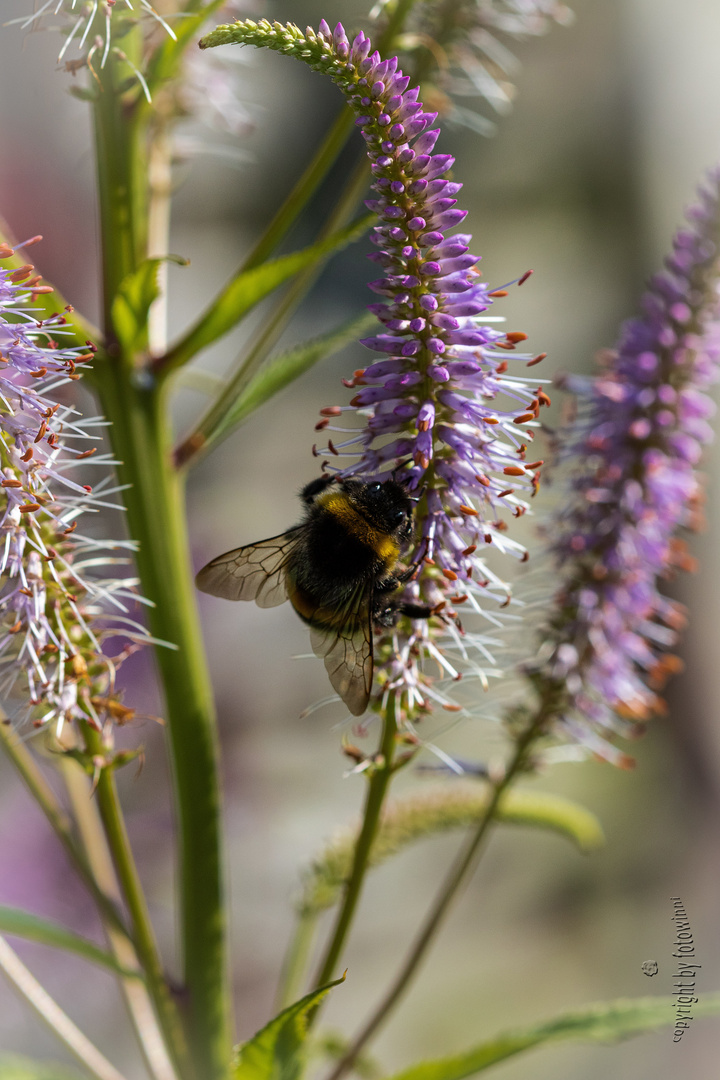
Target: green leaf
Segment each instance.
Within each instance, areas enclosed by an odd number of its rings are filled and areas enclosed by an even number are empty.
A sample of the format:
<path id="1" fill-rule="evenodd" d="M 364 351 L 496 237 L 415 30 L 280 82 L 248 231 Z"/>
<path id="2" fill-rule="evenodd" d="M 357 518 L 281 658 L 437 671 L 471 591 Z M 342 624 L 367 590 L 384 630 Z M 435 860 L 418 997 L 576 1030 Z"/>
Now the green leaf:
<path id="1" fill-rule="evenodd" d="M 363 334 L 368 328 L 376 323 L 376 316 L 366 312 L 328 333 L 308 341 L 276 357 L 259 372 L 237 399 L 223 420 L 213 432 L 207 444 L 211 445 L 224 438 L 256 409 L 323 358 L 334 353 Z"/>
<path id="2" fill-rule="evenodd" d="M 47 1061 L 37 1061 L 18 1055 L 2 1055 L 0 1059 L 0 1080 L 81 1080 L 80 1074 L 64 1065 Z"/>
<path id="3" fill-rule="evenodd" d="M 502 1034 L 460 1055 L 420 1063 L 394 1075 L 390 1080 L 461 1080 L 527 1049 L 547 1043 L 570 1039 L 604 1042 L 611 1042 L 673 1024 L 675 1020 L 675 1000 L 670 997 L 648 997 L 635 999 L 620 999 L 614 1002 L 594 1004 L 582 1009 L 562 1014 L 554 1019 L 540 1024 Z M 702 996 L 692 1010 L 694 1016 L 720 1014 L 720 993 Z"/>
<path id="4" fill-rule="evenodd" d="M 150 307 L 160 294 L 157 278 L 158 268 L 163 262 L 170 261 L 186 266 L 189 261 L 179 256 L 170 255 L 145 260 L 135 271 L 125 277 L 121 283 L 112 305 L 112 316 L 114 328 L 121 346 L 126 355 L 146 351 L 148 344 L 148 314 Z"/>
<path id="5" fill-rule="evenodd" d="M 113 956 L 92 942 L 76 934 L 57 923 L 21 910 L 5 906 L 0 906 L 0 933 L 12 935 L 75 953 L 90 962 L 101 965 L 115 973 L 125 977 L 141 977 L 138 972 L 130 970 L 120 965 Z"/>
<path id="6" fill-rule="evenodd" d="M 329 255 L 361 237 L 375 219 L 374 215 L 367 215 L 321 241 L 306 248 L 271 260 L 244 272 L 238 272 L 229 282 L 185 336 L 158 361 L 159 370 L 166 372 L 181 366 L 204 348 L 235 327 L 244 316 L 270 293 L 300 272 L 316 264 Z"/>
<path id="7" fill-rule="evenodd" d="M 312 992 L 282 1011 L 251 1039 L 237 1048 L 233 1071 L 233 1080 L 297 1080 L 303 1067 L 304 1045 L 306 1034 L 306 1021 L 308 1013 L 315 1008 L 331 989 L 346 980 L 344 976 Z"/>

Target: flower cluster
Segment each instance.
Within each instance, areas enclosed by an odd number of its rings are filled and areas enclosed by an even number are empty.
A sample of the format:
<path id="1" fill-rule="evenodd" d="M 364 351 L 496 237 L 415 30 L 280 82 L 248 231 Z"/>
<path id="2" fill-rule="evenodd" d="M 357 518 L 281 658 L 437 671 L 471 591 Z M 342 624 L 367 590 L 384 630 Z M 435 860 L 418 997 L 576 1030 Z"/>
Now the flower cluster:
<path id="1" fill-rule="evenodd" d="M 439 3 L 434 0 L 423 0 L 414 5 L 401 40 L 403 51 L 412 63 L 426 100 L 430 100 L 447 122 L 460 124 L 486 136 L 494 133 L 495 125 L 490 119 L 462 103 L 475 99 L 487 103 L 497 114 L 505 114 L 511 107 L 516 90 L 512 81 L 521 65 L 502 39 L 518 40 L 545 34 L 552 24 L 570 25 L 574 14 L 562 0 L 463 0 L 450 4 Z M 371 13 L 377 18 L 382 18 L 388 0 L 380 0 Z"/>
<path id="2" fill-rule="evenodd" d="M 128 602 L 136 603 L 134 578 L 95 577 L 97 569 L 127 561 L 116 554 L 131 543 L 99 541 L 78 531 L 80 517 L 107 505 L 114 490 L 108 477 L 94 487 L 73 480 L 79 466 L 113 463 L 88 442 L 99 441 L 102 418 L 81 418 L 71 404 L 62 404 L 62 386 L 80 377 L 79 367 L 92 359 L 95 347 L 63 347 L 57 343 L 68 330 L 64 312 L 39 321 L 33 314 L 32 301 L 39 293 L 50 292 L 28 264 L 13 270 L 1 265 L 15 253 L 6 244 L 0 245 L 0 476 L 0 698 L 6 705 L 10 697 L 19 697 L 36 727 L 53 724 L 58 736 L 66 720 L 83 719 L 99 727 L 104 716 L 123 721 L 131 711 L 121 704 L 114 687 L 115 670 L 122 657 L 146 639 L 144 629 L 130 617 Z M 124 650 L 113 656 L 104 645 L 112 637 L 123 639 Z"/>
<path id="3" fill-rule="evenodd" d="M 564 442 L 567 455 L 582 463 L 574 475 L 574 499 L 553 526 L 555 553 L 564 581 L 542 668 L 558 688 L 559 727 L 602 756 L 624 765 L 629 761 L 602 736 L 616 732 L 629 737 L 643 730 L 638 726 L 664 707 L 658 693 L 668 675 L 679 668 L 679 660 L 669 652 L 685 619 L 681 607 L 658 592 L 658 581 L 676 569 L 692 567 L 684 541 L 675 535 L 680 527 L 692 527 L 699 517 L 700 483 L 695 469 L 703 445 L 713 437 L 707 419 L 714 407 L 702 390 L 717 378 L 720 355 L 720 169 L 687 214 L 691 227 L 678 232 L 665 271 L 653 278 L 643 301 L 643 315 L 625 324 L 616 350 L 605 357 L 604 371 L 597 379 L 566 378 L 564 384 L 580 398 L 579 420 Z"/>
<path id="4" fill-rule="evenodd" d="M 423 568 L 404 596 L 410 602 L 420 599 L 442 613 L 444 623 L 437 627 L 424 620 L 403 620 L 375 643 L 379 699 L 393 691 L 409 718 L 430 708 L 432 698 L 450 710 L 457 707 L 424 671 L 424 658 L 432 657 L 451 680 L 460 679 L 460 668 L 485 680 L 485 672 L 472 658 L 475 651 L 490 660 L 488 637 L 463 631 L 456 610 L 462 605 L 498 625 L 497 608 L 510 602 L 509 588 L 480 553 L 493 548 L 525 559 L 524 547 L 507 536 L 503 510 L 518 518 L 528 507 L 524 497 L 536 488 L 541 461 L 528 460 L 528 448 L 541 406 L 550 402 L 542 388 L 509 371 L 510 361 L 532 364 L 541 358 L 516 351 L 524 333 L 504 333 L 487 324 L 503 320 L 482 315 L 505 290 L 493 290 L 481 281 L 467 235 L 446 236 L 467 216 L 455 203 L 461 185 L 446 178 L 454 159 L 433 152 L 440 131 L 431 127 L 437 114 L 426 112 L 395 59 L 383 61 L 362 32 L 350 44 L 340 24 L 333 32 L 323 20 L 317 33 L 278 24 L 245 22 L 219 28 L 202 41 L 203 46 L 238 40 L 291 53 L 333 78 L 356 115 L 371 164 L 376 198 L 368 203 L 381 221 L 371 234 L 378 251 L 371 256 L 385 274 L 370 287 L 382 300 L 370 307 L 382 324 L 382 332 L 362 343 L 383 357 L 357 373 L 347 384 L 358 390 L 349 405 L 324 408 L 318 428 L 332 434 L 325 448 L 316 449 L 341 476 L 381 479 L 400 474 L 405 485 L 419 497 L 415 548 L 410 558 Z M 337 418 L 346 413 L 362 415 L 364 428 L 339 428 Z M 338 467 L 343 456 L 360 459 L 349 468 Z M 338 431 L 350 437 L 332 441 Z M 443 636 L 450 647 L 437 647 Z"/>

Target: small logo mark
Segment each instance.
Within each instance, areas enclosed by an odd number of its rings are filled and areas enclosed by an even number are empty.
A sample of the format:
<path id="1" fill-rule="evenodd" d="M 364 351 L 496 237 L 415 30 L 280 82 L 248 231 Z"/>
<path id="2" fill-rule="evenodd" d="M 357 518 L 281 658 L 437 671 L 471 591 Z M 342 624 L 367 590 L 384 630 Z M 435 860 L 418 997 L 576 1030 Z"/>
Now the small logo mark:
<path id="1" fill-rule="evenodd" d="M 642 971 L 646 976 L 651 977 L 658 973 L 658 965 L 657 961 L 653 960 L 651 961 L 645 961 L 642 965 Z"/>

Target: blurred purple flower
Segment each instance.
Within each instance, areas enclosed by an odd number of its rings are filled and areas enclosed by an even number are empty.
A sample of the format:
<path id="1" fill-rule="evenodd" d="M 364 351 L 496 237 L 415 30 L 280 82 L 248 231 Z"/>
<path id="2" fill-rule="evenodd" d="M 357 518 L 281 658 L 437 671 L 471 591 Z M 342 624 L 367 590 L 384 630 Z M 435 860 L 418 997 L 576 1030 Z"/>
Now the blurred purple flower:
<path id="1" fill-rule="evenodd" d="M 553 550 L 564 579 L 543 667 L 559 691 L 559 728 L 604 757 L 623 765 L 629 762 L 604 736 L 639 734 L 642 723 L 664 707 L 658 693 L 668 675 L 679 668 L 679 659 L 669 654 L 684 620 L 682 608 L 658 592 L 658 582 L 677 568 L 692 568 L 683 541 L 674 535 L 680 527 L 692 527 L 697 520 L 702 491 L 695 467 L 712 432 L 707 422 L 715 407 L 702 391 L 717 378 L 720 358 L 719 248 L 720 238 L 720 170 L 715 170 L 687 215 L 691 228 L 678 231 L 664 272 L 653 278 L 642 303 L 643 315 L 625 324 L 616 351 L 605 356 L 605 372 L 596 379 L 565 378 L 564 385 L 580 397 L 580 416 L 565 440 L 564 454 L 576 463 L 571 504 L 555 521 Z"/>
<path id="2" fill-rule="evenodd" d="M 95 577 L 95 569 L 127 562 L 113 553 L 133 548 L 131 543 L 100 541 L 76 531 L 81 515 L 112 504 L 105 500 L 116 491 L 108 476 L 93 488 L 71 478 L 80 463 L 112 465 L 109 455 L 95 455 L 96 448 L 85 449 L 88 440 L 98 441 L 102 417 L 82 418 L 73 407 L 55 401 L 55 392 L 70 380 L 79 378 L 78 366 L 93 358 L 93 347 L 62 347 L 57 340 L 67 333 L 65 316 L 60 313 L 39 321 L 33 313 L 32 296 L 49 290 L 28 265 L 16 270 L 0 268 L 0 483 L 3 493 L 0 508 L 0 695 L 5 704 L 13 692 L 24 699 L 24 711 L 34 718 L 35 726 L 54 724 L 58 737 L 66 721 L 81 717 L 100 727 L 102 713 L 121 720 L 127 712 L 114 698 L 114 671 L 122 655 L 112 657 L 103 644 L 111 637 L 121 637 L 130 649 L 147 639 L 143 627 L 129 616 L 128 602 L 137 603 L 134 578 Z M 3 244 L 0 261 L 14 253 Z"/>

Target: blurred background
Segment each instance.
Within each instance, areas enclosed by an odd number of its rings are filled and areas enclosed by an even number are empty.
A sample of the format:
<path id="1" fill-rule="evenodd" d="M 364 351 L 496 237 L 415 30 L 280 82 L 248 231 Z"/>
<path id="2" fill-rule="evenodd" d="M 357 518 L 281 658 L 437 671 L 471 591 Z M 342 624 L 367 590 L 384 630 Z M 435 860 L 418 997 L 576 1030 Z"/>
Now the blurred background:
<path id="1" fill-rule="evenodd" d="M 672 991 L 672 896 L 681 896 L 694 933 L 701 993 L 720 987 L 720 732 L 716 703 L 720 697 L 720 544 L 720 450 L 706 457 L 708 529 L 692 542 L 701 570 L 671 587 L 692 613 L 683 648 L 686 670 L 670 688 L 670 711 L 632 751 L 639 764 L 632 774 L 597 763 L 558 765 L 531 783 L 576 798 L 598 814 L 608 835 L 604 851 L 583 857 L 560 838 L 520 829 L 500 828 L 412 991 L 372 1049 L 385 1070 L 393 1070 L 426 1055 L 456 1052 L 506 1027 L 516 1027 L 592 1001 Z M 614 343 L 621 321 L 635 314 L 646 278 L 659 266 L 703 171 L 720 159 L 720 6 L 716 0 L 570 0 L 576 22 L 512 46 L 520 62 L 516 102 L 491 139 L 459 127 L 445 129 L 438 149 L 454 154 L 470 229 L 487 278 L 498 286 L 533 267 L 533 279 L 503 302 L 509 328 L 527 331 L 532 349 L 550 354 L 539 373 L 589 370 L 596 350 Z M 295 656 L 309 652 L 305 630 L 287 606 L 267 611 L 200 597 L 221 719 L 238 1034 L 247 1039 L 269 1016 L 302 868 L 338 825 L 352 822 L 362 801 L 363 778 L 344 776 L 338 705 L 300 719 L 302 709 L 328 694 L 322 664 Z M 299 64 L 277 56 L 237 50 L 238 78 L 251 125 L 237 156 L 194 156 L 179 170 L 170 249 L 192 260 L 189 269 L 170 269 L 170 319 L 174 334 L 198 313 L 251 246 L 340 107 L 336 90 Z M 17 236 L 45 235 L 32 254 L 45 275 L 87 316 L 98 317 L 97 240 L 90 133 L 86 106 L 65 93 L 70 77 L 57 69 L 58 37 L 9 27 L 0 32 L 0 210 Z M 222 550 L 280 532 L 297 518 L 296 491 L 317 472 L 310 451 L 318 408 L 346 399 L 339 379 L 364 362 L 358 345 L 319 367 L 261 411 L 191 473 L 188 504 L 196 568 Z M 444 838 L 409 851 L 372 876 L 346 958 L 350 975 L 327 1009 L 327 1025 L 349 1033 L 357 1028 L 403 953 L 460 838 Z M 502 1080 L 599 1080 L 609 1075 L 635 1080 L 711 1076 L 720 1044 L 718 1021 L 697 1019 L 678 1045 L 669 1028 L 616 1046 L 560 1045 L 522 1056 L 496 1069 Z M 32 802 L 0 759 L 0 903 L 22 905 L 90 932 L 94 915 Z M 120 776 L 128 819 L 167 963 L 174 970 L 170 803 L 162 728 L 148 718 L 120 736 L 147 749 L 144 770 Z M 19 943 L 18 950 L 70 1014 L 133 1080 L 144 1076 L 130 1046 L 122 1003 L 104 976 L 64 956 Z M 374 275 L 362 241 L 333 262 L 283 339 L 289 345 L 345 320 L 370 300 L 363 283 Z M 0 979 L 0 1051 L 63 1059 L 51 1037 Z M 363 25 L 364 8 L 354 2 L 277 2 L 262 9 L 272 19 Z M 501 738 L 490 722 L 461 723 L 439 739 L 446 753 L 477 759 L 497 753 Z M 128 704 L 149 716 L 162 714 L 149 655 L 124 667 Z M 262 311 L 201 360 L 206 369 L 222 372 L 263 317 Z M 337 169 L 292 239 L 299 246 L 322 221 L 340 173 Z M 180 432 L 204 403 L 195 389 L 178 387 L 175 418 Z M 33 0 L 3 0 L 10 17 L 29 9 Z M 408 773 L 399 790 L 436 782 Z M 660 973 L 650 980 L 640 966 L 655 959 Z M 107 529 L 123 530 L 119 513 Z"/>

